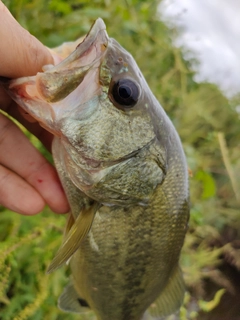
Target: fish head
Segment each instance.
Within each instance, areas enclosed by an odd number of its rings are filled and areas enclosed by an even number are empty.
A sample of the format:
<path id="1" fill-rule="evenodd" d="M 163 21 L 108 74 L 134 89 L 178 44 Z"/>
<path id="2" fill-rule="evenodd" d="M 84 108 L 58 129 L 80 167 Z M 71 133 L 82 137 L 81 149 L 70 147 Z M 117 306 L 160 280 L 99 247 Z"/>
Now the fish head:
<path id="1" fill-rule="evenodd" d="M 156 186 L 163 181 L 165 175 L 166 159 L 166 152 L 164 144 L 156 144 L 157 128 L 166 115 L 152 93 L 134 59 L 118 42 L 108 36 L 105 25 L 102 19 L 97 19 L 87 36 L 67 58 L 57 65 L 44 68 L 44 72 L 39 72 L 36 76 L 17 79 L 10 82 L 8 91 L 15 101 L 37 120 L 44 128 L 52 133 L 61 140 L 61 150 L 64 166 L 74 184 L 86 194 L 103 203 L 111 205 L 116 204 L 122 205 L 147 202 Z M 136 188 L 136 184 L 143 187 Z M 56 159 L 58 153 L 54 152 Z"/>

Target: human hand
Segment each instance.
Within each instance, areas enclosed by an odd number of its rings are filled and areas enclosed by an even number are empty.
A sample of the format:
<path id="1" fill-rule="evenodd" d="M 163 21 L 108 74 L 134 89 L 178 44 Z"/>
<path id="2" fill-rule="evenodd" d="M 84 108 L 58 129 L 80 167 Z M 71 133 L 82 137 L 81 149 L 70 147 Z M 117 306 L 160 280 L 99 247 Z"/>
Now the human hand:
<path id="1" fill-rule="evenodd" d="M 69 207 L 64 193 L 55 170 L 39 152 L 29 141 L 19 128 L 4 114 L 0 112 L 0 205 L 22 214 L 32 215 L 40 212 L 46 204 L 55 212 L 60 213 L 64 213 L 68 211 Z M 53 58 L 48 49 L 44 46 L 34 37 L 21 27 L 0 0 L 0 76 L 11 78 L 34 75 L 41 70 L 42 66 L 48 64 L 53 64 Z M 53 136 L 45 130 L 32 118 L 24 113 L 0 86 L 0 109 L 17 120 L 22 124 L 31 132 L 50 150 Z"/>

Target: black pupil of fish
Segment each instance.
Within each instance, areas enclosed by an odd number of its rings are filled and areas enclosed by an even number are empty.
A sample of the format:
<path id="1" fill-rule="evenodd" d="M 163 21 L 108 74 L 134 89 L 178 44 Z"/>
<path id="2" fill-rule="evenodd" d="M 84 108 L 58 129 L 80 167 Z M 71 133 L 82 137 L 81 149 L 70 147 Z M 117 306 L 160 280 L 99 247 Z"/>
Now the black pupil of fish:
<path id="1" fill-rule="evenodd" d="M 119 87 L 119 93 L 120 97 L 124 99 L 128 99 L 130 98 L 132 93 L 131 88 L 130 88 L 126 86 L 122 85 L 123 86 Z"/>
<path id="2" fill-rule="evenodd" d="M 137 103 L 139 95 L 139 90 L 136 84 L 132 81 L 128 79 L 122 79 L 120 80 L 114 84 L 112 92 L 113 97 L 116 102 L 120 104 L 125 106 L 130 107 L 134 106 Z"/>

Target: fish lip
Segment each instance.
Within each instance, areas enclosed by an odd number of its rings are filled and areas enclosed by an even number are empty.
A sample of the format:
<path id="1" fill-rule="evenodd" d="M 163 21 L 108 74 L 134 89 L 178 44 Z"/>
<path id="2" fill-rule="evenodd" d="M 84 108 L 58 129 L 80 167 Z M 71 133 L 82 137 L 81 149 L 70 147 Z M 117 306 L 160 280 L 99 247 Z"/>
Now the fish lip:
<path id="1" fill-rule="evenodd" d="M 93 46 L 97 47 L 98 46 L 100 50 L 101 51 L 97 52 L 97 57 L 90 64 L 91 67 L 97 61 L 100 59 L 102 60 L 108 46 L 109 41 L 109 37 L 106 30 L 106 26 L 104 22 L 101 18 L 98 18 L 92 26 L 90 30 L 86 36 L 81 43 L 79 43 L 75 50 L 76 52 L 79 50 L 77 59 L 80 59 L 80 63 L 81 61 L 81 57 L 85 56 L 92 47 Z"/>
<path id="2" fill-rule="evenodd" d="M 106 30 L 106 26 L 104 22 L 101 18 L 98 18 L 94 23 L 89 31 L 81 43 L 80 42 L 76 48 L 76 49 L 86 43 L 87 47 L 95 42 L 100 33 L 101 33 L 103 40 L 105 37 L 108 43 L 109 38 L 107 33 Z"/>
<path id="3" fill-rule="evenodd" d="M 109 37 L 106 30 L 106 26 L 104 22 L 101 18 L 98 18 L 92 26 L 88 33 L 85 37 L 82 42 L 79 43 L 74 51 L 68 57 L 52 68 L 44 72 L 49 73 L 60 71 L 66 68 L 72 67 L 76 67 L 80 68 L 83 67 L 87 67 L 91 68 L 97 61 L 102 60 L 109 43 Z M 93 46 L 95 46 L 96 50 L 96 57 L 89 61 L 87 58 L 84 62 L 82 58 L 86 57 Z"/>

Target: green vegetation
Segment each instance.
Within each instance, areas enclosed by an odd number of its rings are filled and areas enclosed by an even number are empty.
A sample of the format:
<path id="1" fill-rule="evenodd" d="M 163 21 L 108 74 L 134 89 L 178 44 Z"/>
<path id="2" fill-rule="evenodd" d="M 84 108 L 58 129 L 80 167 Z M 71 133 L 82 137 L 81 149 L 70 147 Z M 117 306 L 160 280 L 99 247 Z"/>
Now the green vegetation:
<path id="1" fill-rule="evenodd" d="M 181 263 L 188 290 L 185 301 L 180 313 L 180 319 L 208 319 L 206 315 L 219 305 L 230 294 L 234 298 L 235 285 L 230 276 L 225 275 L 226 264 L 236 272 L 240 269 L 240 152 L 239 146 L 240 130 L 239 115 L 235 108 L 239 103 L 239 96 L 230 102 L 211 84 L 198 84 L 193 81 L 193 73 L 188 62 L 183 61 L 181 50 L 172 47 L 170 38 L 172 33 L 158 18 L 157 9 L 158 1 L 134 0 L 94 0 L 90 1 L 70 0 L 5 0 L 4 2 L 19 22 L 47 46 L 54 47 L 66 41 L 74 40 L 86 33 L 95 19 L 100 16 L 105 20 L 109 35 L 117 39 L 134 56 L 153 91 L 174 123 L 181 137 L 191 172 L 190 184 L 192 208 L 189 228 L 182 254 Z M 39 216 L 29 217 L 21 216 L 0 207 L 0 320 L 36 320 L 95 319 L 91 312 L 82 316 L 78 316 L 64 313 L 57 309 L 57 299 L 68 280 L 68 268 L 62 268 L 50 275 L 45 274 L 46 268 L 60 244 L 66 217 L 54 214 L 47 208 Z M 48 158 L 50 156 L 33 136 L 32 140 Z M 200 311 L 202 316 L 197 316 Z"/>

